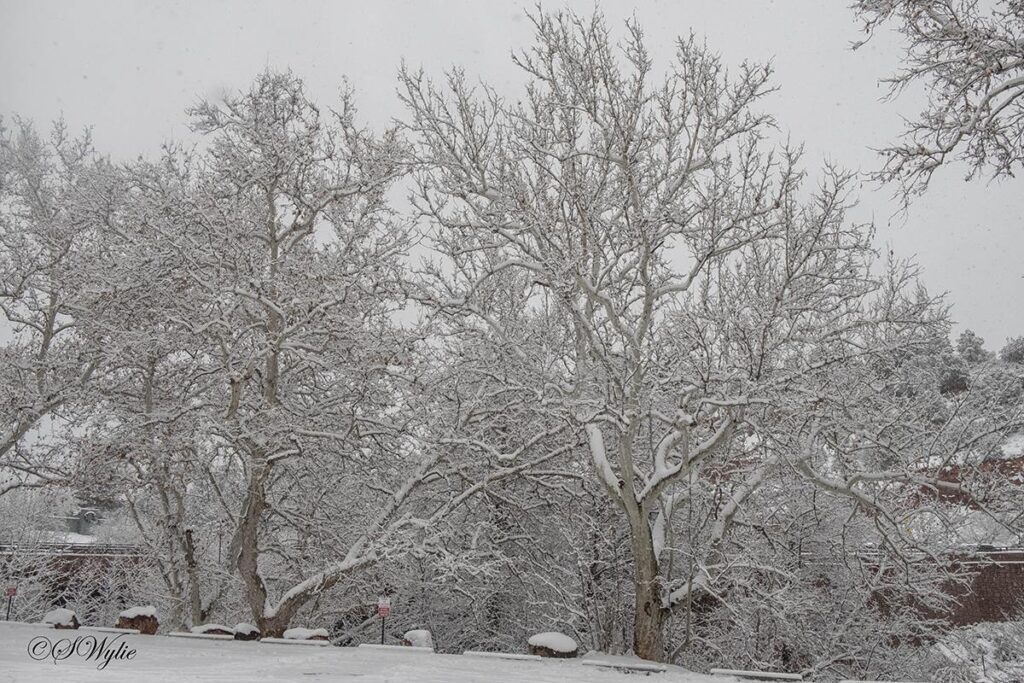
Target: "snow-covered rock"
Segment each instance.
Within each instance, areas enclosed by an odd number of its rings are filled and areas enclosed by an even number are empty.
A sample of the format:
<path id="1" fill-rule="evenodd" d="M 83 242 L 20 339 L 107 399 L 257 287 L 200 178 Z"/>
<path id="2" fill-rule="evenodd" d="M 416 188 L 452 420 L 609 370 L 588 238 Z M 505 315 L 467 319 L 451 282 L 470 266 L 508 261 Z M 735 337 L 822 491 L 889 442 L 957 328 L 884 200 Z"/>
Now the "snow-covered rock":
<path id="1" fill-rule="evenodd" d="M 407 646 L 418 647 L 433 648 L 432 636 L 430 630 L 418 629 L 414 629 L 406 632 L 403 637 L 403 645 Z"/>
<path id="2" fill-rule="evenodd" d="M 194 626 L 190 629 L 191 633 L 198 634 L 227 635 L 234 635 L 234 631 L 223 625 L 213 623 Z"/>
<path id="3" fill-rule="evenodd" d="M 321 628 L 317 629 L 297 628 L 292 628 L 286 630 L 283 634 L 283 639 L 294 640 L 328 640 L 329 635 L 326 629 Z"/>
<path id="4" fill-rule="evenodd" d="M 145 606 L 138 606 L 127 609 L 119 613 L 120 618 L 132 619 L 140 617 L 156 617 L 157 613 L 156 608 L 152 605 L 147 605 Z"/>
<path id="5" fill-rule="evenodd" d="M 119 615 L 118 621 L 115 627 L 123 629 L 133 629 L 137 630 L 142 634 L 151 635 L 155 635 L 158 629 L 159 625 L 156 608 L 152 605 L 146 605 L 133 607 L 123 611 Z"/>
<path id="6" fill-rule="evenodd" d="M 258 640 L 260 637 L 260 631 L 255 625 L 244 623 L 245 622 L 236 624 L 233 630 L 235 639 L 238 640 Z"/>
<path id="7" fill-rule="evenodd" d="M 546 657 L 567 658 L 576 657 L 578 650 L 578 646 L 575 640 L 564 634 L 556 632 L 543 632 L 531 636 L 528 641 L 530 654 Z"/>
<path id="8" fill-rule="evenodd" d="M 62 608 L 57 608 L 46 613 L 43 618 L 43 623 L 49 624 L 58 629 L 77 629 L 80 625 L 74 612 L 70 610 Z"/>

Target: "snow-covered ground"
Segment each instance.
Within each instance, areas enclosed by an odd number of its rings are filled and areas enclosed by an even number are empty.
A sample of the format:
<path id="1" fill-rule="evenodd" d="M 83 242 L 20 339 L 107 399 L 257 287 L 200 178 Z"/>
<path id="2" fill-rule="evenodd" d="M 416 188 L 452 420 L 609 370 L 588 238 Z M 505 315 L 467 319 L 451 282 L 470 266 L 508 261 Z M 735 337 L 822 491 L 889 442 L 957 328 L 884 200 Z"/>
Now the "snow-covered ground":
<path id="1" fill-rule="evenodd" d="M 116 634 L 83 627 L 77 631 L 56 631 L 45 626 L 0 622 L 0 681 L 37 682 L 73 681 L 77 682 L 146 681 L 215 681 L 222 683 L 261 681 L 287 681 L 377 683 L 636 683 L 639 677 L 585 664 L 580 660 L 521 661 L 409 651 L 357 648 L 307 647 L 296 645 L 136 635 L 121 636 L 121 640 L 137 651 L 133 660 L 113 661 L 103 670 L 97 670 L 97 662 L 74 656 L 55 662 L 49 658 L 36 661 L 29 654 L 29 642 L 40 636 L 54 640 L 84 636 L 116 638 Z M 737 679 L 694 674 L 671 666 L 666 673 L 655 674 L 659 683 L 729 683 Z"/>

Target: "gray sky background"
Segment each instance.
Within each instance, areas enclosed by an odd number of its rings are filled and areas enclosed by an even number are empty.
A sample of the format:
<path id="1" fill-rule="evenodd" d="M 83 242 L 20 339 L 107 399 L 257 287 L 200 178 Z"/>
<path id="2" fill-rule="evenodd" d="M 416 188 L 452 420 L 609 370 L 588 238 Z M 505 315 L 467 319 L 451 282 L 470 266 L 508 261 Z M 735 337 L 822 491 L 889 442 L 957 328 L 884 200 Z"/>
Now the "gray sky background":
<path id="1" fill-rule="evenodd" d="M 164 140 L 188 136 L 185 108 L 199 99 L 246 87 L 264 67 L 292 68 L 322 104 L 332 101 L 343 76 L 354 86 L 363 121 L 379 129 L 402 112 L 395 96 L 397 66 L 402 58 L 435 74 L 459 64 L 508 95 L 516 95 L 522 79 L 509 58 L 510 50 L 529 45 L 532 30 L 522 11 L 533 3 L 476 0 L 248 1 L 201 0 L 192 2 L 0 0 L 0 116 L 19 114 L 43 126 L 62 113 L 72 127 L 92 126 L 97 149 L 122 160 L 156 153 Z M 862 37 L 856 19 L 843 0 L 690 0 L 631 2 L 606 0 L 599 5 L 614 25 L 634 14 L 644 27 L 657 68 L 669 64 L 675 36 L 694 30 L 728 62 L 773 59 L 780 89 L 765 105 L 792 140 L 806 142 L 805 164 L 812 170 L 827 158 L 853 170 L 871 171 L 879 161 L 870 148 L 882 146 L 900 131 L 900 114 L 913 115 L 922 105 L 914 94 L 889 104 L 879 101 L 886 91 L 877 81 L 896 68 L 900 45 L 894 36 L 880 36 L 856 52 L 849 45 Z M 1024 180 L 963 182 L 963 168 L 951 167 L 938 173 L 928 194 L 915 202 L 908 215 L 891 220 L 890 190 L 864 184 L 855 218 L 877 222 L 879 247 L 916 260 L 931 291 L 947 291 L 953 319 L 985 337 L 989 349 L 999 349 L 1009 336 L 1024 335 Z M 594 3 L 548 2 L 543 7 L 551 11 L 567 5 L 588 13 Z"/>

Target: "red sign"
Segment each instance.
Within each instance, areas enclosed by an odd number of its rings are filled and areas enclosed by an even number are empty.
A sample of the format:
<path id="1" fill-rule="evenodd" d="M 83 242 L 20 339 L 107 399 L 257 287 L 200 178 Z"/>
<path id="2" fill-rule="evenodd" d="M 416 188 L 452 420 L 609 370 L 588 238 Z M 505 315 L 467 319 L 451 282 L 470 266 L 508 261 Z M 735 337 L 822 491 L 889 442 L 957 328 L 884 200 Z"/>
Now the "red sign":
<path id="1" fill-rule="evenodd" d="M 11 586 L 6 588 L 4 593 L 4 597 L 8 597 L 8 598 L 16 596 L 17 592 L 16 586 Z"/>
<path id="2" fill-rule="evenodd" d="M 380 598 L 378 602 L 378 614 L 381 618 L 385 618 L 390 615 L 391 607 L 390 598 Z"/>

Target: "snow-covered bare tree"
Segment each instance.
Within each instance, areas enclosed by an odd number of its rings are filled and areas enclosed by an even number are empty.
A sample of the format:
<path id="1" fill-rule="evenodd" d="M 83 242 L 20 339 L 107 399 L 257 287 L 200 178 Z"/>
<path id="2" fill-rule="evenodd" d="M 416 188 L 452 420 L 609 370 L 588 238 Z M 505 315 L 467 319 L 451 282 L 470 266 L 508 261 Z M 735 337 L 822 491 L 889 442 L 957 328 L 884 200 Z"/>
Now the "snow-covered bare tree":
<path id="1" fill-rule="evenodd" d="M 425 306 L 467 330 L 483 329 L 519 354 L 541 410 L 585 433 L 591 469 L 628 525 L 634 577 L 633 650 L 643 658 L 664 659 L 666 620 L 695 599 L 723 600 L 720 573 L 730 568 L 730 533 L 753 493 L 779 469 L 797 473 L 803 480 L 882 519 L 902 500 L 881 492 L 929 485 L 957 488 L 921 470 L 919 444 L 878 442 L 846 450 L 846 441 L 888 423 L 893 409 L 872 374 L 933 345 L 947 333 L 942 308 L 916 282 L 914 270 L 905 264 L 876 262 L 870 228 L 845 219 L 851 176 L 827 168 L 814 190 L 807 188 L 798 153 L 764 142 L 772 121 L 754 108 L 770 88 L 768 68 L 744 63 L 735 74 L 694 37 L 678 40 L 675 63 L 664 77 L 656 77 L 639 27 L 631 22 L 617 47 L 601 17 L 535 14 L 536 46 L 514 57 L 529 79 L 523 98 L 512 103 L 454 70 L 440 88 L 419 72 L 404 70 L 402 96 L 409 110 L 408 128 L 416 143 L 417 208 L 435 227 L 435 248 L 442 256 L 417 296 Z M 718 503 L 715 522 L 698 541 L 704 554 L 686 570 L 669 575 L 674 513 L 711 467 L 729 469 L 733 484 Z M 538 321 L 530 327 L 502 305 L 511 296 Z"/>
<path id="2" fill-rule="evenodd" d="M 145 204 L 126 190 L 122 196 L 129 199 L 110 214 L 94 240 L 95 268 L 81 274 L 73 307 L 83 313 L 80 332 L 91 343 L 105 370 L 91 384 L 71 442 L 81 458 L 73 481 L 76 489 L 123 506 L 164 585 L 160 602 L 165 621 L 178 628 L 202 624 L 223 594 L 229 573 L 214 552 L 202 552 L 231 526 L 218 490 L 240 474 L 227 459 L 219 458 L 205 432 L 210 386 L 192 337 L 171 320 L 184 307 L 172 302 L 179 292 L 165 284 L 173 279 L 177 261 L 168 246 L 140 250 L 133 228 L 144 220 L 137 211 Z"/>
<path id="3" fill-rule="evenodd" d="M 4 315 L 0 357 L 0 494 L 19 486 L 33 486 L 66 479 L 70 464 L 66 451 L 51 437 L 40 432 L 40 428 L 60 421 L 96 369 L 96 363 L 76 335 L 74 318 L 69 308 L 69 273 L 89 252 L 80 248 L 86 237 L 78 218 L 91 198 L 91 178 L 101 166 L 88 135 L 73 140 L 62 121 L 55 124 L 49 137 L 43 137 L 26 121 L 16 120 L 13 129 L 6 129 L 0 120 L 0 307 Z"/>
<path id="4" fill-rule="evenodd" d="M 472 337 L 425 339 L 416 325 L 396 323 L 406 303 L 404 260 L 411 234 L 387 206 L 386 192 L 405 167 L 405 151 L 393 131 L 379 138 L 355 127 L 348 94 L 337 111 L 321 113 L 292 74 L 264 73 L 246 93 L 193 109 L 194 128 L 205 137 L 194 150 L 168 144 L 160 159 L 106 170 L 103 184 L 76 215 L 91 258 L 67 273 L 68 309 L 81 319 L 80 336 L 105 369 L 90 387 L 67 441 L 83 456 L 74 481 L 77 486 L 124 502 L 143 544 L 152 549 L 174 624 L 195 624 L 237 603 L 227 567 L 240 578 L 244 602 L 264 634 L 280 634 L 304 605 L 316 610 L 330 587 L 377 562 L 437 554 L 442 564 L 482 557 L 477 551 L 449 552 L 438 538 L 462 536 L 463 525 L 445 522 L 490 485 L 551 460 L 572 447 L 554 439 L 568 424 L 547 424 L 539 434 L 523 435 L 540 425 L 531 410 L 536 391 L 525 386 L 514 392 L 489 382 L 493 348 L 460 357 L 458 349 Z M 533 459 L 521 459 L 525 446 L 480 459 L 465 438 L 474 433 L 498 435 L 511 430 L 507 442 L 545 443 L 550 450 Z"/>
<path id="5" fill-rule="evenodd" d="M 139 265 L 167 269 L 163 293 L 136 303 L 158 312 L 158 324 L 173 327 L 179 342 L 146 350 L 149 358 L 187 361 L 186 378 L 199 393 L 198 399 L 178 396 L 179 412 L 165 417 L 174 421 L 190 410 L 201 409 L 201 436 L 190 444 L 239 477 L 234 483 L 226 477 L 224 495 L 234 533 L 229 547 L 255 621 L 265 633 L 280 633 L 301 606 L 366 560 L 368 539 L 353 538 L 317 560 L 326 566 L 276 600 L 269 594 L 266 576 L 281 538 L 267 532 L 283 521 L 293 538 L 314 524 L 315 498 L 304 498 L 295 510 L 283 502 L 298 478 L 322 486 L 331 485 L 334 470 L 344 459 L 359 460 L 365 442 L 378 445 L 371 457 L 402 450 L 394 443 L 398 431 L 380 419 L 393 404 L 393 370 L 402 365 L 407 348 L 389 318 L 401 305 L 398 259 L 407 246 L 407 233 L 391 216 L 384 195 L 401 170 L 402 149 L 392 132 L 379 139 L 355 126 L 350 98 L 345 93 L 337 110 L 321 111 L 308 98 L 299 79 L 289 74 L 263 73 L 249 91 L 192 109 L 193 125 L 204 137 L 204 149 L 195 153 L 169 149 L 160 163 L 133 168 L 132 191 L 144 208 L 135 215 L 128 247 L 140 252 Z M 132 282 L 148 276 L 144 268 Z M 335 563 L 329 554 L 342 553 Z"/>
<path id="6" fill-rule="evenodd" d="M 879 178 L 900 182 L 907 195 L 923 192 L 937 168 L 955 158 L 969 166 L 968 178 L 982 172 L 997 177 L 1014 175 L 1024 164 L 1024 4 L 1016 0 L 985 2 L 978 0 L 857 0 L 854 5 L 868 33 L 891 25 L 905 40 L 902 69 L 886 80 L 893 96 L 910 86 L 923 86 L 928 99 L 926 107 L 916 119 L 910 120 L 902 141 L 882 150 L 886 161 Z"/>

